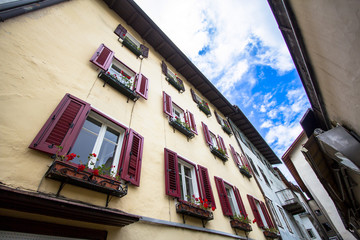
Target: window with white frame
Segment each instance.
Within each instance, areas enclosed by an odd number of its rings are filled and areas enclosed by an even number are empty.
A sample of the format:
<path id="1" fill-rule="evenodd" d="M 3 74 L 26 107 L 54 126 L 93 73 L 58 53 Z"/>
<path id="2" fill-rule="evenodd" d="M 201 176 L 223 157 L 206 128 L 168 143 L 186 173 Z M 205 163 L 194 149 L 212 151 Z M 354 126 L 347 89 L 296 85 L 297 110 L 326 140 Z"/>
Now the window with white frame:
<path id="1" fill-rule="evenodd" d="M 263 223 L 264 227 L 269 228 L 268 224 L 265 217 L 262 209 L 260 205 L 260 202 L 259 201 L 255 201 L 256 207 Z"/>
<path id="2" fill-rule="evenodd" d="M 235 195 L 232 187 L 225 183 L 225 187 L 227 195 L 230 205 L 231 209 L 234 215 L 235 214 L 239 216 L 240 215 L 240 211 L 237 203 L 236 202 Z"/>
<path id="3" fill-rule="evenodd" d="M 273 216 L 274 216 L 275 221 L 277 225 L 278 226 L 282 228 L 283 228 L 282 222 L 281 222 L 275 209 L 273 203 L 270 199 L 266 197 L 266 200 L 270 209 L 270 212 L 271 210 Z"/>
<path id="4" fill-rule="evenodd" d="M 288 221 L 284 211 L 279 205 L 278 208 L 285 222 L 288 229 L 292 234 L 293 232 L 293 231 Z"/>
<path id="5" fill-rule="evenodd" d="M 193 195 L 195 196 L 199 196 L 199 192 L 196 180 L 196 171 L 194 166 L 188 163 L 187 163 L 179 157 L 178 158 L 178 165 L 180 184 L 181 196 L 181 200 L 182 199 L 190 202 Z"/>
<path id="6" fill-rule="evenodd" d="M 107 72 L 109 74 L 117 80 L 123 84 L 131 90 L 134 90 L 134 85 L 136 73 L 131 70 L 126 66 L 115 58 L 113 58 L 113 60 Z"/>
<path id="7" fill-rule="evenodd" d="M 173 115 L 175 119 L 180 119 L 181 122 L 186 122 L 184 110 L 177 105 L 173 103 Z"/>
<path id="8" fill-rule="evenodd" d="M 91 111 L 78 136 L 72 149 L 72 152 L 76 152 L 80 157 L 73 160 L 74 163 L 87 165 L 90 169 L 100 166 L 104 166 L 105 172 L 108 175 L 115 176 L 116 170 L 118 167 L 118 159 L 120 159 L 120 153 L 125 130 L 107 120 Z M 89 153 L 95 153 L 96 157 L 93 156 L 88 159 Z"/>
<path id="9" fill-rule="evenodd" d="M 210 136 L 212 144 L 212 146 L 216 148 L 217 149 L 221 148 L 218 143 L 216 135 L 214 134 L 210 131 Z"/>

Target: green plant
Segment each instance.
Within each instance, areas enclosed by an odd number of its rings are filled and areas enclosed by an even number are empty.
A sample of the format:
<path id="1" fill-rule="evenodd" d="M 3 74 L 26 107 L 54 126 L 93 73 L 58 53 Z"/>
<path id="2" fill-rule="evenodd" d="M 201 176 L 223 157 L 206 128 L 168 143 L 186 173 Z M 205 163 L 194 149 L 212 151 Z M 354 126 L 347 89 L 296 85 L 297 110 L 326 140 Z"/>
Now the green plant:
<path id="1" fill-rule="evenodd" d="M 217 148 L 217 149 L 221 154 L 226 155 L 225 149 L 224 151 L 221 147 L 219 147 Z"/>
<path id="2" fill-rule="evenodd" d="M 263 227 L 263 230 L 267 231 L 277 234 L 280 232 L 275 228 L 271 228 Z"/>
<path id="3" fill-rule="evenodd" d="M 247 215 L 246 216 L 234 214 L 232 217 L 233 219 L 247 224 L 250 224 L 251 220 L 249 219 Z"/>
<path id="4" fill-rule="evenodd" d="M 239 168 L 246 170 L 248 173 L 249 171 L 249 170 L 247 166 L 243 165 Z"/>
<path id="5" fill-rule="evenodd" d="M 191 131 L 191 129 L 188 123 L 186 122 L 182 122 L 180 118 L 176 117 L 175 116 L 175 121 L 179 124 L 180 124 L 185 127 L 188 131 Z"/>

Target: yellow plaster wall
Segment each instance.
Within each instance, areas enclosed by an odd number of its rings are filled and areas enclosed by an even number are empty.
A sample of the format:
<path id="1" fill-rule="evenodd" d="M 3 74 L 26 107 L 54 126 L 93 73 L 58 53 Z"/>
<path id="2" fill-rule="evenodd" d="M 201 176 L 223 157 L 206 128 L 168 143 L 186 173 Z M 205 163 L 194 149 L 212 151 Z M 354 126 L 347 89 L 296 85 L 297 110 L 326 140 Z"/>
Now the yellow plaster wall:
<path id="1" fill-rule="evenodd" d="M 77 1 L 73 0 L 7 20 L 0 25 L 0 50 L 2 54 L 0 61 L 0 107 L 3 113 L 0 117 L 0 132 L 2 140 L 0 144 L 0 160 L 1 168 L 0 181 L 10 186 L 44 192 L 56 193 L 60 184 L 56 181 L 42 178 L 52 161 L 48 155 L 28 148 L 28 146 L 64 95 L 68 93 L 88 102 L 94 107 L 121 123 L 132 128 L 143 136 L 145 140 L 141 173 L 140 187 L 129 186 L 128 195 L 120 199 L 115 197 L 111 201 L 109 207 L 119 209 L 129 213 L 175 222 L 182 223 L 182 216 L 176 213 L 174 200 L 165 194 L 164 171 L 164 147 L 169 148 L 190 161 L 208 168 L 213 192 L 217 207 L 214 213 L 214 220 L 208 222 L 205 227 L 234 234 L 229 223 L 229 219 L 223 216 L 213 176 L 220 177 L 239 188 L 246 209 L 250 218 L 254 218 L 245 194 L 249 193 L 259 199 L 264 200 L 254 179 L 249 180 L 241 175 L 230 154 L 229 143 L 240 152 L 234 136 L 229 137 L 221 128 L 214 115 L 208 118 L 198 108 L 191 96 L 190 88 L 194 88 L 180 75 L 184 82 L 186 91 L 181 94 L 167 82 L 161 71 L 162 57 L 150 46 L 149 58 L 141 60 L 117 41 L 118 37 L 112 32 L 120 22 L 132 35 L 141 40 L 139 35 L 101 1 Z M 136 72 L 140 71 L 149 78 L 149 93 L 147 101 L 141 98 L 136 102 L 129 100 L 110 86 L 103 87 L 103 81 L 97 77 L 98 70 L 89 60 L 101 43 L 113 50 L 116 56 Z M 197 127 L 198 135 L 189 141 L 179 132 L 174 133 L 163 111 L 162 91 L 171 95 L 173 101 L 185 110 L 189 110 L 194 114 Z M 201 122 L 204 121 L 211 131 L 222 136 L 227 147 L 229 160 L 225 163 L 212 155 L 204 139 Z M 66 197 L 104 206 L 107 195 L 70 185 L 66 185 L 60 194 Z M 139 238 L 132 238 L 129 230 L 128 239 L 141 239 L 151 233 L 157 239 L 165 238 L 157 228 L 152 226 L 142 227 L 138 224 L 133 224 L 120 232 L 126 233 L 128 229 L 136 229 Z M 178 232 L 192 239 L 194 232 L 170 228 L 165 231 L 175 237 Z M 254 229 L 249 236 L 256 239 L 264 239 L 256 224 L 251 224 Z M 197 219 L 187 218 L 187 224 L 202 226 L 201 221 Z M 209 234 L 199 233 L 197 239 L 209 239 Z M 118 231 L 110 231 L 111 240 L 117 237 Z M 209 103 L 212 114 L 215 107 Z M 175 69 L 167 63 L 168 67 L 176 73 Z"/>

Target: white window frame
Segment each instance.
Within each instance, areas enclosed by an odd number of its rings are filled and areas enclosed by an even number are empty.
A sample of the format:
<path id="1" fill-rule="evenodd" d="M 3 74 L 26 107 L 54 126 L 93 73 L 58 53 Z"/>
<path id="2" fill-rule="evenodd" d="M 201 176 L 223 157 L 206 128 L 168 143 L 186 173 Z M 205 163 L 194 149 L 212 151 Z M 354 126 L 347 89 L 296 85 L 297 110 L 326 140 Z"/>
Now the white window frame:
<path id="1" fill-rule="evenodd" d="M 93 169 L 96 163 L 96 159 L 98 158 L 100 150 L 101 150 L 102 143 L 104 140 L 106 129 L 109 127 L 114 130 L 118 132 L 120 136 L 119 137 L 113 160 L 110 171 L 110 176 L 115 177 L 119 165 L 119 161 L 123 142 L 124 141 L 125 133 L 125 129 L 124 129 L 117 125 L 113 123 L 104 117 L 92 111 L 91 110 L 87 118 L 92 118 L 102 124 L 99 131 L 98 135 L 92 150 L 89 154 L 94 153 L 95 153 L 97 157 L 95 157 L 91 156 L 87 164 L 88 168 Z M 82 126 L 81 131 L 86 130 L 84 131 L 89 131 L 84 129 Z"/>
<path id="2" fill-rule="evenodd" d="M 186 196 L 189 196 L 191 200 L 192 195 L 196 196 L 194 197 L 199 197 L 199 190 L 197 180 L 196 170 L 194 165 L 188 163 L 178 156 L 178 164 L 181 169 L 181 171 L 179 170 L 179 177 L 182 184 L 180 184 L 181 190 L 181 199 L 185 201 L 188 201 L 188 199 L 186 199 Z M 186 188 L 185 174 L 184 167 L 188 167 L 191 171 L 191 182 L 193 190 L 193 194 L 188 194 L 188 190 Z M 182 174 L 183 175 L 180 175 L 180 171 Z"/>
<path id="3" fill-rule="evenodd" d="M 185 123 L 186 121 L 185 115 L 185 111 L 173 102 L 172 103 L 173 107 L 172 105 L 173 116 L 175 117 L 173 117 L 176 121 L 176 116 L 180 117 L 180 120 Z M 175 111 L 179 112 L 180 116 L 178 116 L 175 112 Z"/>
<path id="4" fill-rule="evenodd" d="M 224 182 L 225 189 L 227 194 L 227 197 L 229 201 L 231 209 L 233 212 L 233 214 L 235 214 L 239 216 L 241 215 L 240 210 L 237 203 L 233 188 L 231 186 Z M 229 193 L 230 195 L 230 196 L 228 195 Z"/>
<path id="5" fill-rule="evenodd" d="M 255 204 L 260 216 L 263 223 L 264 227 L 269 228 L 268 224 L 265 217 L 261 207 L 260 204 L 260 202 L 259 201 L 255 201 Z"/>
<path id="6" fill-rule="evenodd" d="M 114 57 L 110 66 L 107 71 L 113 78 L 116 73 L 116 77 L 115 78 L 122 83 L 127 86 L 131 84 L 132 87 L 129 89 L 133 90 L 135 87 L 134 85 L 136 73 L 130 70 L 129 68 Z M 122 77 L 122 74 L 114 68 L 117 68 L 124 72 L 129 76 L 132 77 L 128 80 L 131 82 L 127 83 L 125 82 Z"/>
<path id="7" fill-rule="evenodd" d="M 210 131 L 209 130 L 211 140 L 214 148 L 219 149 L 220 147 L 218 143 L 218 141 L 217 136 Z M 223 150 L 225 150 L 224 148 Z"/>

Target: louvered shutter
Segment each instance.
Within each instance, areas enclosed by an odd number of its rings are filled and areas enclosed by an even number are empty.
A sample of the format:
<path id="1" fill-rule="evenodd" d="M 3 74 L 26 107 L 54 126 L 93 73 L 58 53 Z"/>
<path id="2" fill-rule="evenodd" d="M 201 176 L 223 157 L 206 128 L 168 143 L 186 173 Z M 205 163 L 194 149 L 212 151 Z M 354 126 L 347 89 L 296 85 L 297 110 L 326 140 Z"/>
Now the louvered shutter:
<path id="1" fill-rule="evenodd" d="M 148 87 L 149 81 L 143 74 L 139 73 L 140 74 L 137 74 L 135 78 L 136 80 L 136 87 L 135 92 L 140 95 L 140 96 L 146 100 L 147 100 L 148 94 Z"/>
<path id="2" fill-rule="evenodd" d="M 103 44 L 101 44 L 91 58 L 90 61 L 91 62 L 97 66 L 105 71 L 108 69 L 112 62 L 112 60 L 114 56 L 114 52 L 108 48 Z"/>
<path id="3" fill-rule="evenodd" d="M 230 203 L 228 198 L 224 183 L 223 179 L 220 178 L 215 176 L 215 180 L 216 186 L 218 193 L 222 209 L 224 215 L 227 216 L 233 216 Z"/>
<path id="4" fill-rule="evenodd" d="M 165 187 L 166 195 L 172 196 L 173 197 L 180 198 L 181 196 L 180 183 L 178 167 L 178 163 L 177 154 L 174 152 L 170 150 L 165 148 L 164 150 L 165 166 Z"/>
<path id="5" fill-rule="evenodd" d="M 163 74 L 167 76 L 167 66 L 163 60 L 161 66 Z"/>
<path id="6" fill-rule="evenodd" d="M 216 110 L 214 110 L 214 113 L 218 123 L 221 125 L 221 120 L 219 116 L 220 115 L 218 115 Z"/>
<path id="7" fill-rule="evenodd" d="M 194 116 L 191 112 L 187 110 L 188 121 L 191 129 L 196 135 L 197 133 L 197 129 L 195 121 Z"/>
<path id="8" fill-rule="evenodd" d="M 265 217 L 267 223 L 269 227 L 269 228 L 273 228 L 274 226 L 268 211 L 267 210 L 267 209 L 264 202 L 260 202 L 260 205 L 263 213 Z"/>
<path id="9" fill-rule="evenodd" d="M 242 163 L 249 169 L 250 173 L 252 173 L 252 170 L 248 161 L 245 155 L 243 153 L 241 156 Z"/>
<path id="10" fill-rule="evenodd" d="M 232 145 L 228 145 L 230 146 L 231 153 L 234 161 L 237 165 L 238 166 L 240 166 L 240 163 L 237 155 L 233 146 Z"/>
<path id="11" fill-rule="evenodd" d="M 225 151 L 226 155 L 228 155 L 226 147 L 224 141 L 222 137 L 218 135 L 218 137 L 219 143 L 221 148 Z"/>
<path id="12" fill-rule="evenodd" d="M 124 39 L 127 32 L 127 31 L 120 23 L 115 30 L 114 33 L 120 37 L 122 39 Z"/>
<path id="13" fill-rule="evenodd" d="M 202 125 L 205 138 L 207 144 L 211 145 L 212 146 L 213 144 L 211 140 L 210 132 L 209 131 L 207 125 L 202 122 Z"/>
<path id="14" fill-rule="evenodd" d="M 196 95 L 195 92 L 191 89 L 190 89 L 193 100 L 195 102 L 198 104 L 199 102 L 197 98 L 196 99 Z"/>
<path id="15" fill-rule="evenodd" d="M 236 200 L 239 208 L 242 215 L 246 217 L 247 215 L 246 210 L 243 203 L 240 193 L 237 187 L 233 186 L 233 188 Z"/>
<path id="16" fill-rule="evenodd" d="M 140 44 L 140 49 L 142 54 L 141 55 L 145 58 L 149 57 L 148 56 L 149 50 L 149 48 L 148 48 L 142 44 Z"/>
<path id="17" fill-rule="evenodd" d="M 261 218 L 257 208 L 256 205 L 255 200 L 251 195 L 247 195 L 248 200 L 250 204 L 251 208 L 257 223 L 258 227 L 262 228 L 263 226 L 264 228 L 264 225 Z"/>
<path id="18" fill-rule="evenodd" d="M 181 86 L 182 87 L 182 91 L 185 91 L 184 83 L 183 82 L 180 78 L 176 77 L 176 78 L 178 82 Z"/>
<path id="19" fill-rule="evenodd" d="M 173 117 L 173 113 L 172 102 L 170 95 L 166 94 L 163 90 L 163 109 L 164 113 L 168 115 L 169 117 Z"/>
<path id="20" fill-rule="evenodd" d="M 90 104 L 87 103 L 69 94 L 66 94 L 37 135 L 30 145 L 29 148 L 35 149 L 41 151 L 52 154 L 56 154 L 58 150 L 55 146 L 61 146 L 64 148 L 57 154 L 62 155 L 67 154 L 71 147 L 75 141 L 83 125 L 90 110 Z"/>
<path id="21" fill-rule="evenodd" d="M 127 134 L 125 152 L 123 155 L 121 178 L 131 183 L 136 186 L 139 186 L 140 182 L 140 175 L 141 169 L 142 157 L 144 138 L 133 130 L 130 128 Z"/>
<path id="22" fill-rule="evenodd" d="M 208 172 L 208 169 L 202 166 L 198 165 L 198 170 L 201 188 L 201 191 L 203 199 L 205 199 L 206 198 L 211 206 L 216 208 L 216 206 L 214 198 L 212 189 Z"/>

